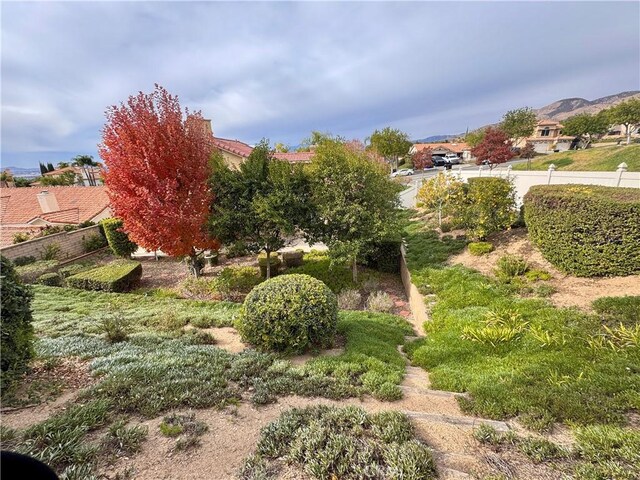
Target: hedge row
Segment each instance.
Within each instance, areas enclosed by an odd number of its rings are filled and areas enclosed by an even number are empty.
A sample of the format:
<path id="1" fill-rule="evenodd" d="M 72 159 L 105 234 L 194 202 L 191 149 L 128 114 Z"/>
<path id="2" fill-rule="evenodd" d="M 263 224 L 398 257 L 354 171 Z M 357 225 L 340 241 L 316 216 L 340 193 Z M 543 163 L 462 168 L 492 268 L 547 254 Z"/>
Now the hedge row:
<path id="1" fill-rule="evenodd" d="M 134 242 L 130 241 L 128 235 L 123 230 L 123 221 L 117 218 L 110 218 L 102 221 L 101 224 L 102 226 L 109 245 L 114 254 L 124 257 L 128 257 L 137 250 L 137 246 Z"/>
<path id="2" fill-rule="evenodd" d="M 142 267 L 139 262 L 119 260 L 103 266 L 84 272 L 79 273 L 71 276 L 66 279 L 66 286 L 88 290 L 94 290 L 110 292 L 125 292 L 130 290 L 136 286 L 140 280 L 142 275 Z"/>
<path id="3" fill-rule="evenodd" d="M 524 197 L 525 219 L 531 240 L 535 243 L 547 259 L 561 270 L 580 277 L 627 275 L 640 273 L 640 189 L 581 185 L 533 186 Z"/>

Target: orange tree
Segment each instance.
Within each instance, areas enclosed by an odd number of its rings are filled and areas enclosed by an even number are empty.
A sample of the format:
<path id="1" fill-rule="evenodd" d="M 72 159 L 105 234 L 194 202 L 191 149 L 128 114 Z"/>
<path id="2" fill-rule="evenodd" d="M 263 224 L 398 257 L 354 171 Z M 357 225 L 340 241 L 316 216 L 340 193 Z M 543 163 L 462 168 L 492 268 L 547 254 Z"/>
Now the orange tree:
<path id="1" fill-rule="evenodd" d="M 201 113 L 185 111 L 184 117 L 177 97 L 169 94 L 163 87 L 156 85 L 155 91 L 149 94 L 141 92 L 118 106 L 110 106 L 106 113 L 107 121 L 104 127 L 99 152 L 106 165 L 104 176 L 114 215 L 123 220 L 123 229 L 135 243 L 150 251 L 160 250 L 172 256 L 188 256 L 195 275 L 200 271 L 197 267 L 197 249 L 217 248 L 218 244 L 208 233 L 205 227 L 208 217 L 212 194 L 208 181 L 210 170 L 209 158 L 212 151 L 212 137 L 203 127 Z"/>

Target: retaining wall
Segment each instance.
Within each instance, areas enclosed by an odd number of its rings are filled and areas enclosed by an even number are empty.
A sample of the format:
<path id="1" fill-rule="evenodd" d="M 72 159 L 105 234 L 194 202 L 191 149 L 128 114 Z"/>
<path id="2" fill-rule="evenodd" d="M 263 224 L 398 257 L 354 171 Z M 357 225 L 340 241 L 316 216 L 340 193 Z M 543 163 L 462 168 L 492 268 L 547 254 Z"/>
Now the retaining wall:
<path id="1" fill-rule="evenodd" d="M 69 232 L 63 232 L 42 237 L 16 244 L 0 248 L 0 254 L 11 260 L 25 256 L 32 256 L 39 260 L 44 252 L 48 245 L 58 244 L 60 248 L 57 257 L 57 259 L 62 261 L 80 256 L 86 253 L 83 244 L 83 240 L 95 235 L 100 235 L 99 225 L 92 226 Z"/>

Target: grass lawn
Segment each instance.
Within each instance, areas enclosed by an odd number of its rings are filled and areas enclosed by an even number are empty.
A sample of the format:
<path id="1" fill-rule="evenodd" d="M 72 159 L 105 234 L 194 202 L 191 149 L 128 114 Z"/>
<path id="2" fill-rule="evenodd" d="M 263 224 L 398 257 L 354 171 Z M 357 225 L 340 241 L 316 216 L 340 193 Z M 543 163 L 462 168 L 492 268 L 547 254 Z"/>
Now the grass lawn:
<path id="1" fill-rule="evenodd" d="M 625 162 L 628 166 L 628 171 L 640 172 L 640 145 L 632 145 L 626 146 L 612 146 L 592 148 L 583 150 L 560 152 L 538 157 L 532 159 L 530 170 L 547 170 L 550 165 L 554 164 L 558 170 L 589 171 L 615 171 L 620 163 Z M 527 162 L 513 165 L 513 170 L 527 170 Z"/>
<path id="2" fill-rule="evenodd" d="M 574 309 L 558 309 L 542 299 L 521 298 L 514 293 L 513 286 L 502 284 L 461 266 L 445 267 L 434 262 L 416 260 L 408 263 L 413 275 L 418 278 L 424 290 L 435 292 L 437 301 L 431 312 L 432 321 L 425 324 L 427 338 L 407 346 L 412 362 L 430 371 L 430 379 L 436 388 L 470 393 L 470 399 L 462 401 L 462 407 L 468 412 L 492 418 L 502 418 L 520 415 L 526 425 L 543 429 L 555 421 L 583 423 L 624 423 L 624 414 L 640 407 L 640 328 L 637 323 L 626 322 L 624 312 L 608 323 L 615 326 L 608 331 L 602 326 L 599 316 L 586 314 Z M 425 255 L 435 251 L 438 259 L 448 247 L 432 234 L 417 231 L 414 224 L 407 235 L 409 258 L 420 259 L 417 249 Z M 616 309 L 609 306 L 608 311 L 615 315 Z M 623 306 L 623 311 L 637 306 Z M 630 301 L 619 300 L 623 305 Z"/>

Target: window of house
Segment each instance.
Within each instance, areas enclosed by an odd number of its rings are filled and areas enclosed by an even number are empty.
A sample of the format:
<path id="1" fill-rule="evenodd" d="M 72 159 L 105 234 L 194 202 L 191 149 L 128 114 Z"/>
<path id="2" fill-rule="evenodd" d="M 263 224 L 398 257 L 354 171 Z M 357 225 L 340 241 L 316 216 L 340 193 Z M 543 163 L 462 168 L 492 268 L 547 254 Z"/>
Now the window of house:
<path id="1" fill-rule="evenodd" d="M 540 136 L 546 137 L 550 135 L 550 131 L 549 127 L 545 127 L 545 128 L 541 130 L 541 134 Z"/>

